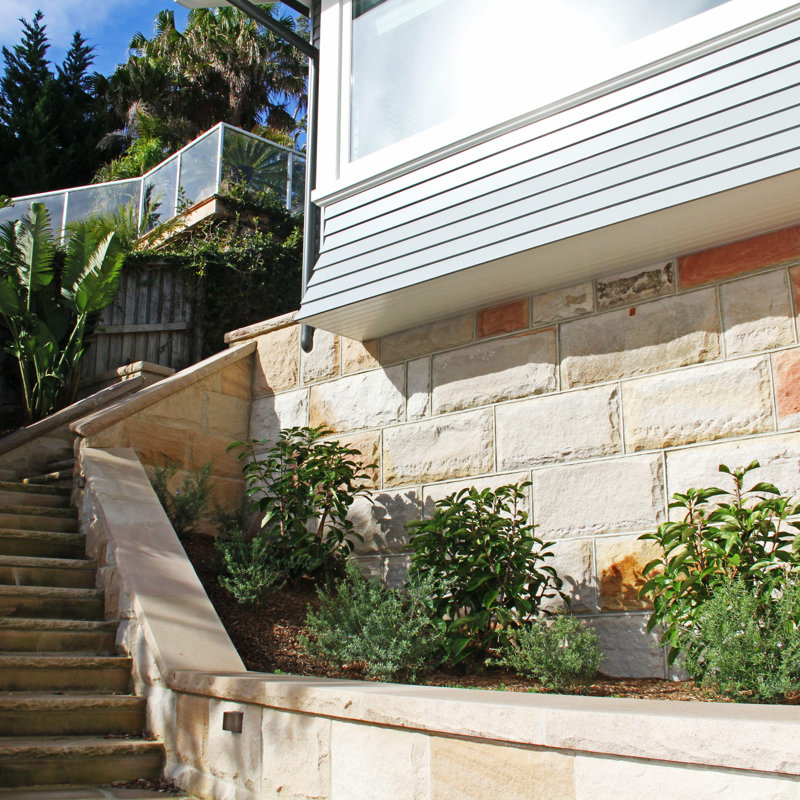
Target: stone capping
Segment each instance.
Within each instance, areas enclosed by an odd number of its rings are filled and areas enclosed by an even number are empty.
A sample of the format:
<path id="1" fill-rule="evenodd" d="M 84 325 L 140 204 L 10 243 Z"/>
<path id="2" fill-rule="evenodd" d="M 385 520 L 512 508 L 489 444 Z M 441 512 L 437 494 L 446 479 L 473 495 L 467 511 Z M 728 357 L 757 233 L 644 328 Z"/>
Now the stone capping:
<path id="1" fill-rule="evenodd" d="M 3 455 L 46 434 L 53 430 L 83 417 L 89 413 L 115 402 L 140 388 L 144 382 L 144 378 L 140 375 L 115 384 L 99 391 L 45 418 L 18 430 L 0 439 L 0 455 Z"/>
<path id="2" fill-rule="evenodd" d="M 800 733 L 800 707 L 604 698 L 429 687 L 253 673 L 229 674 L 180 671 L 167 683 L 174 691 L 365 724 L 398 728 L 438 736 L 451 736 L 510 744 L 679 763 L 693 766 L 749 770 L 773 774 L 800 775 L 800 752 L 795 744 Z"/>
<path id="3" fill-rule="evenodd" d="M 85 482 L 81 506 L 81 526 L 90 539 L 97 538 L 97 525 L 105 538 L 101 548 L 106 564 L 115 566 L 122 590 L 143 629 L 161 675 L 167 680 L 175 670 L 208 669 L 243 672 L 245 667 L 206 594 L 167 517 L 134 450 L 127 448 L 105 450 L 83 447 L 80 456 L 80 466 Z"/>
<path id="4" fill-rule="evenodd" d="M 299 311 L 294 311 L 248 326 L 228 332 L 224 336 L 225 343 L 232 345 L 236 343 L 254 339 L 262 335 L 298 324 L 295 319 Z"/>
<path id="5" fill-rule="evenodd" d="M 219 353 L 193 365 L 142 390 L 132 397 L 124 399 L 96 413 L 75 422 L 69 427 L 72 432 L 84 438 L 92 435 L 155 403 L 252 354 L 256 347 L 256 342 L 246 342 L 241 345 Z M 126 381 L 119 385 L 126 385 L 132 381 Z"/>

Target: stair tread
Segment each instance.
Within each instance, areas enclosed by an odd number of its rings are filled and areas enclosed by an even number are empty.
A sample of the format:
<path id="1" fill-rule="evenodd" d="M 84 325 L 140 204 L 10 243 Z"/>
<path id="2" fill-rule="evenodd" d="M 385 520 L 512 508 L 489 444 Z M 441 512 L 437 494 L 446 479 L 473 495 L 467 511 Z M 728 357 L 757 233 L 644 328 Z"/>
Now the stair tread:
<path id="1" fill-rule="evenodd" d="M 22 480 L 23 485 L 45 485 L 52 482 L 69 479 L 72 479 L 73 469 L 61 470 L 32 476 L 24 478 Z"/>
<path id="2" fill-rule="evenodd" d="M 30 517 L 75 520 L 77 519 L 77 513 L 75 509 L 71 507 L 60 508 L 47 506 L 21 505 L 8 504 L 0 504 L 0 515 L 28 516 Z"/>
<path id="3" fill-rule="evenodd" d="M 8 596 L 75 599 L 102 599 L 103 595 L 102 589 L 62 587 L 0 584 L 0 595 Z"/>
<path id="4" fill-rule="evenodd" d="M 0 537 L 7 537 L 22 538 L 26 537 L 37 538 L 45 538 L 52 537 L 57 540 L 66 541 L 79 541 L 85 538 L 84 534 L 76 532 L 70 532 L 26 529 L 10 528 L 0 528 Z"/>
<path id="5" fill-rule="evenodd" d="M 112 707 L 118 709 L 139 709 L 146 704 L 146 699 L 135 695 L 92 692 L 8 692 L 0 693 L 0 712 L 13 710 L 18 711 L 24 710 L 35 711 L 80 709 L 87 710 Z"/>
<path id="6" fill-rule="evenodd" d="M 55 786 L 33 786 L 22 789 L 6 789 L 0 788 L 0 800 L 112 800 L 124 798 L 128 800 L 158 800 L 162 798 L 173 798 L 173 800 L 197 800 L 197 798 L 180 791 L 174 792 L 161 789 L 157 791 L 124 789 L 118 789 L 86 785 L 59 785 Z"/>
<path id="7" fill-rule="evenodd" d="M 141 738 L 84 736 L 70 736 L 44 736 L 6 737 L 0 738 L 0 761 L 25 757 L 44 758 L 61 757 L 87 758 L 94 755 L 113 754 L 135 754 L 139 752 L 161 751 L 164 747 L 161 743 Z"/>
<path id="8" fill-rule="evenodd" d="M 116 630 L 119 622 L 112 620 L 72 620 L 40 618 L 12 617 L 0 617 L 0 630 L 39 630 L 76 631 L 81 632 L 88 631 L 92 632 L 97 631 L 103 632 Z"/>
<path id="9" fill-rule="evenodd" d="M 28 483 L 4 481 L 0 481 L 0 491 L 24 492 L 33 495 L 39 494 L 52 495 L 57 495 L 67 497 L 71 496 L 71 489 L 64 487 L 46 486 Z"/>
<path id="10" fill-rule="evenodd" d="M 96 562 L 88 559 L 73 559 L 49 557 L 14 555 L 0 555 L 0 566 L 12 566 L 34 568 L 45 568 L 90 570 L 94 571 L 98 568 Z"/>
<path id="11" fill-rule="evenodd" d="M 100 668 L 131 668 L 131 658 L 123 656 L 61 655 L 44 653 L 22 654 L 10 653 L 0 653 L 0 669 L 7 668 L 18 668 L 23 667 L 32 669 L 41 668 L 58 668 L 62 669 L 95 667 Z"/>

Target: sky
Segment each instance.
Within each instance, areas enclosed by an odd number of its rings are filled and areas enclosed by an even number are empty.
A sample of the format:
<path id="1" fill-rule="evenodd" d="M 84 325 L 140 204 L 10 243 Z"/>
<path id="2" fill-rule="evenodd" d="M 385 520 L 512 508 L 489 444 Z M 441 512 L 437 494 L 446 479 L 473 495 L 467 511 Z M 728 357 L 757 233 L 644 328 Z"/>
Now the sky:
<path id="1" fill-rule="evenodd" d="M 177 27 L 182 28 L 188 12 L 171 0 L 0 0 L 0 46 L 10 47 L 20 42 L 22 26 L 18 19 L 23 17 L 30 22 L 37 9 L 42 10 L 51 47 L 47 53 L 51 62 L 60 64 L 70 44 L 74 31 L 78 29 L 95 49 L 94 70 L 109 75 L 117 65 L 126 61 L 128 42 L 137 31 L 152 36 L 154 18 L 159 11 L 167 8 L 175 10 Z"/>

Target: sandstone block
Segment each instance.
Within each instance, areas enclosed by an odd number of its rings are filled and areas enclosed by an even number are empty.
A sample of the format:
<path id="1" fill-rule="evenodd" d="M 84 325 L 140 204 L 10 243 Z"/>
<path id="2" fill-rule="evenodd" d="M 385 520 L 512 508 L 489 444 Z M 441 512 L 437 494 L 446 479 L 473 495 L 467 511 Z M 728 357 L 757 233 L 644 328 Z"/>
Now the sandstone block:
<path id="1" fill-rule="evenodd" d="M 766 357 L 711 364 L 622 383 L 626 446 L 629 451 L 658 448 L 767 431 L 773 428 L 770 376 Z"/>
<path id="2" fill-rule="evenodd" d="M 488 488 L 494 490 L 503 485 L 514 484 L 530 481 L 530 474 L 526 471 L 500 474 L 479 478 L 466 478 L 458 480 L 426 485 L 422 488 L 423 511 L 425 518 L 433 515 L 435 508 L 435 504 L 448 496 L 465 488 L 471 487 L 481 491 Z M 526 498 L 523 503 L 522 509 L 530 513 L 530 504 L 529 499 L 530 489 L 525 489 Z"/>
<path id="3" fill-rule="evenodd" d="M 375 431 L 346 436 L 338 435 L 329 438 L 334 439 L 346 448 L 357 450 L 361 455 L 353 456 L 353 460 L 364 468 L 369 477 L 369 481 L 365 485 L 372 490 L 380 486 L 380 433 Z"/>
<path id="4" fill-rule="evenodd" d="M 252 393 L 254 397 L 294 388 L 298 386 L 300 348 L 299 343 L 300 326 L 292 325 L 269 333 L 258 338 L 256 356 L 254 368 Z"/>
<path id="5" fill-rule="evenodd" d="M 527 298 L 481 310 L 477 314 L 477 335 L 479 339 L 503 333 L 518 331 L 528 327 L 530 322 L 530 303 Z"/>
<path id="6" fill-rule="evenodd" d="M 436 351 L 459 346 L 474 340 L 474 315 L 470 313 L 421 326 L 402 332 L 384 337 L 380 342 L 380 359 L 382 364 L 389 364 L 418 357 Z"/>
<path id="7" fill-rule="evenodd" d="M 370 499 L 362 497 L 356 499 L 351 507 L 348 517 L 353 522 L 355 531 L 363 537 L 363 542 L 355 541 L 355 552 L 360 555 L 375 553 L 383 554 L 404 551 L 408 544 L 408 533 L 405 526 L 409 521 L 419 518 L 421 514 L 421 505 L 419 489 L 408 489 L 397 492 L 376 492 Z"/>
<path id="8" fill-rule="evenodd" d="M 613 677 L 646 677 L 665 678 L 665 655 L 662 648 L 657 647 L 659 636 L 655 629 L 649 634 L 646 629 L 648 614 L 631 613 L 623 615 L 602 615 L 588 620 L 598 633 L 599 647 L 603 657 L 599 667 L 600 671 Z"/>
<path id="9" fill-rule="evenodd" d="M 599 537 L 596 541 L 597 566 L 600 606 L 602 611 L 624 611 L 648 609 L 653 605 L 648 600 L 639 598 L 639 591 L 645 582 L 642 571 L 649 562 L 662 554 L 661 548 L 653 542 L 640 540 L 636 537 Z"/>
<path id="10" fill-rule="evenodd" d="M 800 347 L 776 353 L 771 356 L 772 360 L 778 422 L 779 429 L 794 428 L 800 426 Z"/>
<path id="11" fill-rule="evenodd" d="M 242 398 L 250 399 L 251 387 L 253 380 L 254 358 L 250 357 L 241 360 L 225 368 L 219 375 L 219 389 L 222 393 Z"/>
<path id="12" fill-rule="evenodd" d="M 433 389 L 432 394 L 433 413 L 437 414 L 553 391 L 557 388 L 555 330 L 546 330 L 538 332 L 491 340 L 434 356 L 432 364 Z"/>
<path id="13" fill-rule="evenodd" d="M 119 422 L 93 434 L 87 440 L 90 446 L 96 448 L 105 448 L 127 446 L 122 444 L 125 439 L 124 422 Z M 4 464 L 6 459 L 0 456 L 0 464 Z"/>
<path id="14" fill-rule="evenodd" d="M 714 290 L 708 289 L 683 295 L 665 297 L 633 308 L 618 310 L 566 323 L 561 326 L 562 386 L 571 387 L 649 373 L 715 359 L 720 355 L 719 329 Z"/>
<path id="15" fill-rule="evenodd" d="M 370 580 L 382 580 L 383 574 L 383 557 L 379 555 L 369 555 L 367 556 L 353 556 L 359 567 L 363 575 Z"/>
<path id="16" fill-rule="evenodd" d="M 208 735 L 210 698 L 180 693 L 177 698 L 176 704 L 177 754 L 182 762 L 201 766 L 207 762 L 208 754 Z"/>
<path id="17" fill-rule="evenodd" d="M 682 289 L 730 277 L 757 269 L 783 264 L 800 258 L 800 227 L 790 228 L 707 250 L 681 258 L 678 262 L 679 285 Z"/>
<path id="18" fill-rule="evenodd" d="M 725 343 L 728 356 L 761 351 L 794 343 L 794 328 L 787 276 L 783 269 L 753 276 L 722 285 L 720 292 Z"/>
<path id="19" fill-rule="evenodd" d="M 609 532 L 644 531 L 652 529 L 664 519 L 665 506 L 661 455 L 643 455 L 570 465 L 547 467 L 533 470 L 534 521 L 538 524 L 537 532 L 544 540 Z"/>
<path id="20" fill-rule="evenodd" d="M 493 466 L 493 431 L 491 410 L 481 410 L 385 429 L 383 439 L 383 455 L 384 487 L 424 483 L 490 472 Z"/>
<path id="21" fill-rule="evenodd" d="M 212 463 L 212 475 L 228 478 L 241 479 L 241 468 L 235 452 L 228 452 L 227 448 L 231 441 L 231 437 L 222 437 L 200 432 L 191 432 L 188 437 L 187 466 L 189 470 L 198 470 L 208 463 Z"/>
<path id="22" fill-rule="evenodd" d="M 392 798 L 392 800 L 428 800 L 428 738 L 418 733 L 333 720 L 331 724 L 331 800 L 374 800 L 378 797 Z"/>
<path id="23" fill-rule="evenodd" d="M 310 390 L 310 426 L 327 425 L 333 432 L 343 432 L 365 428 L 373 428 L 401 421 L 405 413 L 404 393 L 405 387 L 405 365 L 347 376 L 338 380 L 312 386 Z"/>
<path id="24" fill-rule="evenodd" d="M 240 704 L 211 698 L 209 706 L 208 762 L 197 765 L 207 768 L 214 776 L 243 787 L 252 792 L 260 792 L 262 783 L 262 749 L 261 744 L 262 722 L 262 708 L 256 705 Z M 223 730 L 223 716 L 225 712 L 238 712 L 243 714 L 241 734 Z"/>
<path id="25" fill-rule="evenodd" d="M 244 491 L 244 483 L 240 475 L 238 479 L 227 479 L 218 476 L 214 478 L 214 484 L 211 490 L 211 495 L 214 500 L 224 511 L 233 512 L 237 512 L 241 509 L 242 503 L 245 498 Z"/>
<path id="26" fill-rule="evenodd" d="M 333 377 L 339 373 L 339 336 L 319 329 L 315 331 L 313 347 L 310 353 L 301 352 L 302 378 L 305 385 Z"/>
<path id="27" fill-rule="evenodd" d="M 408 579 L 408 572 L 410 565 L 410 557 L 406 554 L 393 554 L 383 557 L 383 570 L 382 577 L 387 586 L 391 588 L 400 588 L 404 587 Z"/>
<path id="28" fill-rule="evenodd" d="M 675 264 L 670 261 L 642 268 L 638 268 L 597 280 L 597 295 L 598 309 L 603 310 L 638 302 L 650 298 L 675 293 Z"/>
<path id="29" fill-rule="evenodd" d="M 538 295 L 533 298 L 533 325 L 543 325 L 591 313 L 595 310 L 593 285 L 590 281 L 576 286 L 553 291 Z"/>
<path id="30" fill-rule="evenodd" d="M 362 342 L 341 336 L 340 343 L 342 354 L 342 373 L 346 375 L 353 373 L 375 368 L 379 366 L 378 353 L 378 340 L 369 340 Z"/>
<path id="31" fill-rule="evenodd" d="M 295 427 L 302 427 L 308 425 L 308 389 L 303 389 L 283 393 L 276 395 L 269 395 L 253 400 L 251 408 L 250 425 L 250 437 L 258 439 L 265 439 L 272 443 L 276 440 L 282 428 Z"/>
<path id="32" fill-rule="evenodd" d="M 487 800 L 491 797 L 506 800 L 570 800 L 574 797 L 573 756 L 553 751 L 527 749 L 438 737 L 432 737 L 430 743 L 430 800 Z"/>
<path id="33" fill-rule="evenodd" d="M 331 721 L 325 718 L 264 708 L 261 737 L 263 744 L 263 797 L 284 797 L 288 800 L 307 798 L 327 798 L 331 797 L 330 773 L 331 739 L 330 733 Z"/>
<path id="34" fill-rule="evenodd" d="M 249 398 L 241 398 L 229 394 L 213 392 L 207 392 L 204 412 L 203 429 L 212 434 L 223 435 L 233 439 L 244 439 L 248 436 L 250 409 L 251 405 Z"/>
<path id="35" fill-rule="evenodd" d="M 431 409 L 431 357 L 426 357 L 408 362 L 407 391 L 407 415 L 409 420 L 420 419 L 430 415 Z"/>
<path id="36" fill-rule="evenodd" d="M 188 450 L 188 442 L 187 431 L 156 423 L 141 421 L 135 418 L 128 418 L 123 425 L 123 440 L 119 445 L 132 447 L 136 452 L 141 462 L 150 465 L 163 465 L 169 461 L 183 467 L 187 462 Z"/>
<path id="37" fill-rule="evenodd" d="M 593 543 L 591 539 L 562 539 L 552 543 L 548 549 L 553 552 L 553 558 L 545 562 L 555 568 L 563 582 L 562 591 L 570 598 L 570 612 L 595 612 L 597 608 L 597 583 L 593 561 Z M 563 601 L 557 596 L 543 601 L 543 608 L 551 609 L 563 606 Z"/>
<path id="38" fill-rule="evenodd" d="M 206 400 L 206 393 L 195 387 L 190 387 L 171 395 L 139 412 L 138 419 L 165 424 L 175 428 L 186 428 L 191 429 L 198 428 L 202 425 Z"/>
<path id="39" fill-rule="evenodd" d="M 573 392 L 561 393 L 500 405 L 496 410 L 498 469 L 511 469 L 523 466 L 587 458 L 620 452 L 622 448 L 619 413 L 619 394 L 616 384 Z"/>

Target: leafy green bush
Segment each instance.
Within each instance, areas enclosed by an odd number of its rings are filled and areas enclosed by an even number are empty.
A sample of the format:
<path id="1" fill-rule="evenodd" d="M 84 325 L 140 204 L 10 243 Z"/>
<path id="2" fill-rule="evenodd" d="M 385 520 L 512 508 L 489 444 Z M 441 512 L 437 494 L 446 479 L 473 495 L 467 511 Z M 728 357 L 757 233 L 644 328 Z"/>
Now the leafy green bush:
<path id="1" fill-rule="evenodd" d="M 369 477 L 365 470 L 355 459 L 361 455 L 358 450 L 347 448 L 334 440 L 322 440 L 332 432 L 321 426 L 282 429 L 276 442 L 260 458 L 258 452 L 268 441 L 233 442 L 228 448 L 240 448 L 239 458 L 252 502 L 251 510 L 262 514 L 262 535 L 272 549 L 275 563 L 287 564 L 292 578 L 307 575 L 329 579 L 340 571 L 358 536 L 346 515 L 356 496 L 369 494 L 366 487 Z"/>
<path id="2" fill-rule="evenodd" d="M 669 645 L 671 661 L 695 640 L 685 634 L 693 632 L 698 615 L 720 585 L 737 578 L 763 606 L 775 591 L 779 592 L 789 574 L 796 573 L 800 564 L 795 545 L 800 524 L 790 519 L 800 512 L 800 504 L 793 503 L 772 484 L 761 481 L 748 490 L 743 489 L 745 476 L 761 465 L 754 460 L 748 467 L 732 470 L 721 464 L 718 470 L 732 476 L 734 487 L 730 501 L 711 505 L 712 498 L 728 494 L 721 488 L 690 489 L 684 494 L 676 493 L 669 507 L 687 510 L 682 520 L 663 523 L 656 533 L 646 534 L 639 538 L 658 542 L 664 554 L 646 565 L 643 572 L 647 580 L 640 590 L 640 596 L 652 598 L 654 609 L 648 624 L 648 631 L 657 625 L 662 627 L 662 643 Z"/>
<path id="3" fill-rule="evenodd" d="M 220 556 L 222 573 L 219 577 L 220 584 L 232 594 L 240 604 L 256 604 L 261 601 L 266 593 L 282 588 L 286 581 L 286 569 L 281 565 L 275 563 L 272 550 L 269 541 L 260 536 L 247 537 L 240 528 L 232 528 L 220 534 L 215 540 L 215 545 Z"/>
<path id="4" fill-rule="evenodd" d="M 199 470 L 190 472 L 186 475 L 180 488 L 173 491 L 168 486 L 178 470 L 177 464 L 169 463 L 152 468 L 151 482 L 157 496 L 178 536 L 182 538 L 196 532 L 197 524 L 210 503 L 210 494 L 214 484 L 211 478 L 211 463 L 207 463 Z"/>
<path id="5" fill-rule="evenodd" d="M 428 583 L 412 586 L 405 592 L 388 588 L 381 582 L 365 578 L 356 564 L 347 565 L 346 577 L 337 582 L 333 591 L 319 591 L 321 606 L 319 612 L 309 612 L 305 622 L 311 636 L 301 640 L 302 646 L 311 654 L 339 667 L 360 664 L 370 676 L 381 679 L 414 678 L 417 673 L 439 660 L 441 634 L 428 618 L 424 600 L 431 587 Z"/>
<path id="6" fill-rule="evenodd" d="M 543 562 L 552 555 L 544 542 L 534 536 L 527 514 L 521 507 L 528 482 L 479 491 L 472 486 L 450 495 L 437 504 L 432 519 L 410 522 L 412 555 L 411 580 L 431 579 L 434 591 L 428 600 L 429 614 L 445 635 L 447 659 L 452 663 L 464 662 L 468 668 L 482 665 L 490 649 L 497 646 L 525 619 L 535 613 L 541 600 L 560 592 L 561 582 L 554 569 Z"/>
<path id="7" fill-rule="evenodd" d="M 716 685 L 721 692 L 736 700 L 768 702 L 782 699 L 791 693 L 800 692 L 800 583 L 796 580 L 787 581 L 779 592 L 768 596 L 754 594 L 751 587 L 741 577 L 718 584 L 710 598 L 698 609 L 694 619 L 694 629 L 683 634 L 685 640 L 682 647 L 686 654 L 685 666 L 690 675 L 705 685 Z"/>
<path id="8" fill-rule="evenodd" d="M 598 638 L 594 629 L 581 623 L 576 617 L 561 612 L 550 620 L 537 619 L 523 625 L 515 635 L 515 641 L 505 643 L 502 662 L 521 675 L 539 680 L 545 687 L 560 690 L 572 690 L 591 681 L 596 674 L 601 658 L 598 646 Z"/>

